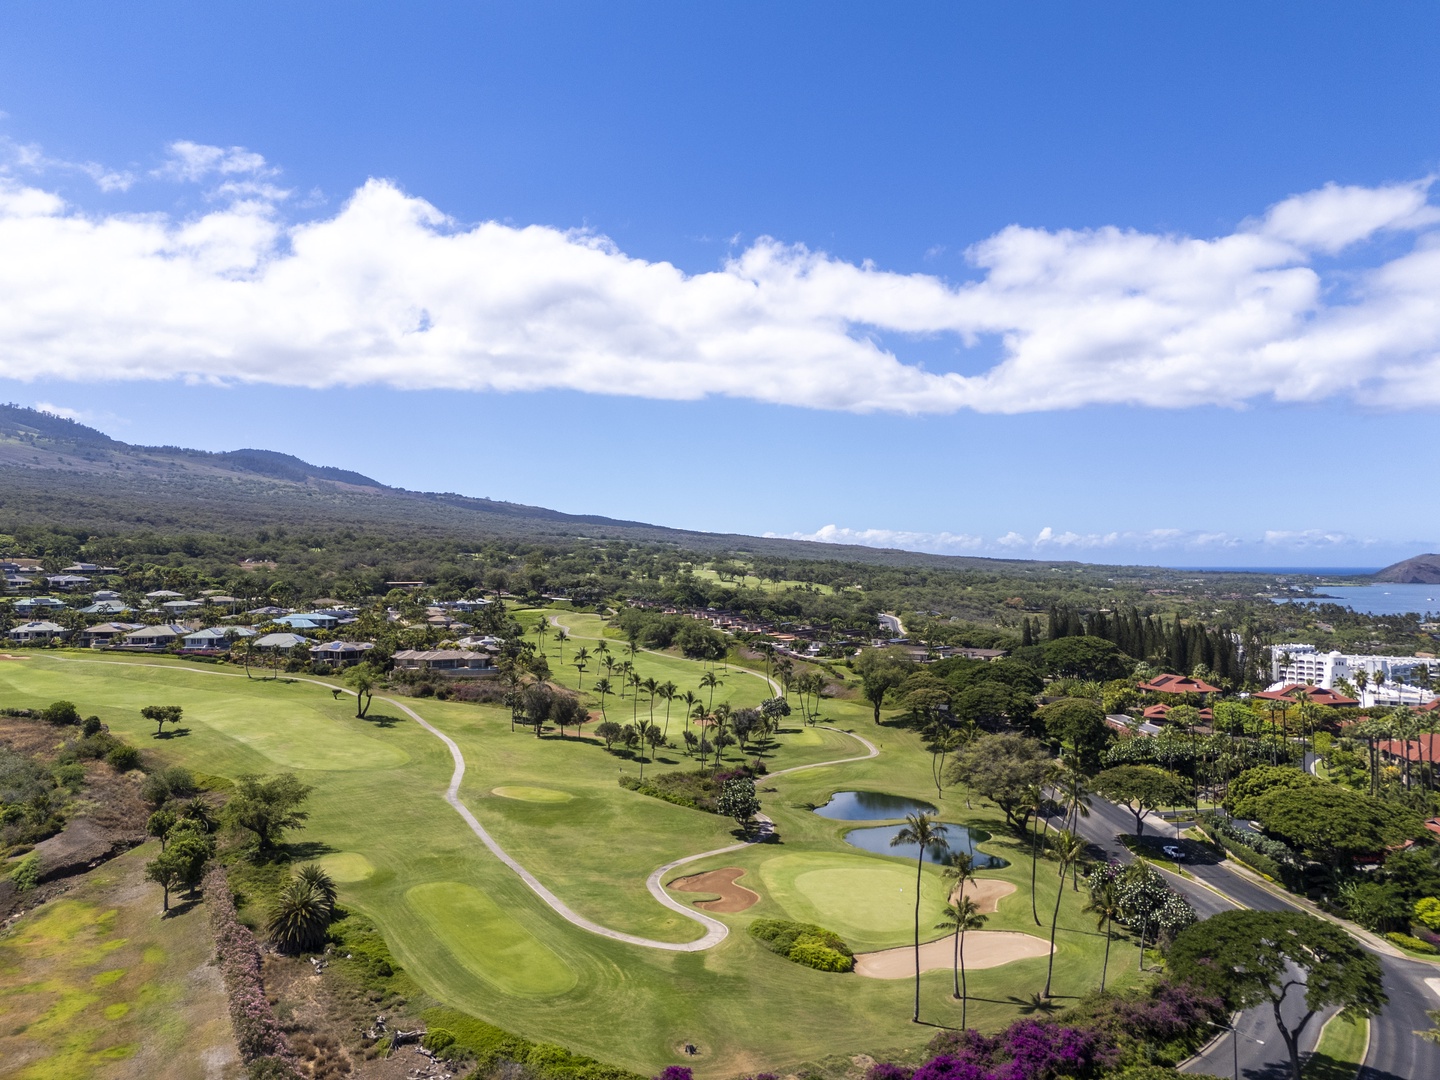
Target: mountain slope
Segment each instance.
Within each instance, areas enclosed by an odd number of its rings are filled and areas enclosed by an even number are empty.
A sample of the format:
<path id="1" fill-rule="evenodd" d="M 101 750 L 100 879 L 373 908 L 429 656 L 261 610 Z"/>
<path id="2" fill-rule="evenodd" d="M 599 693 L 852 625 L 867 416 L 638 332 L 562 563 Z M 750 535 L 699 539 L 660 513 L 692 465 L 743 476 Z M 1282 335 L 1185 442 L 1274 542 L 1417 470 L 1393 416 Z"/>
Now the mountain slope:
<path id="1" fill-rule="evenodd" d="M 76 528 L 100 532 L 207 532 L 271 526 L 385 528 L 426 535 L 544 539 L 598 538 L 665 545 L 699 551 L 945 568 L 1076 565 L 934 555 L 897 550 L 690 531 L 598 516 L 568 514 L 544 508 L 447 493 L 425 493 L 390 487 L 354 471 L 311 464 L 284 453 L 251 449 L 215 453 L 179 448 L 129 445 L 76 422 L 14 405 L 0 405 L 0 531 L 25 526 Z"/>
<path id="2" fill-rule="evenodd" d="M 1375 575 L 1375 581 L 1402 584 L 1440 584 L 1440 554 L 1431 553 L 1417 556 L 1389 566 Z"/>

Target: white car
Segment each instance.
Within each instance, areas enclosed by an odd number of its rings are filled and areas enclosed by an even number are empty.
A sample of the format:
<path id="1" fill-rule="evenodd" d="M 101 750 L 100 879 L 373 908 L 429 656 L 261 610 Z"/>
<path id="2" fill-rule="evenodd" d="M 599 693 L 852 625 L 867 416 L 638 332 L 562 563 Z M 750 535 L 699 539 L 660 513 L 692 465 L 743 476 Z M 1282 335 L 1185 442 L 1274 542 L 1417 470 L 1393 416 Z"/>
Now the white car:
<path id="1" fill-rule="evenodd" d="M 1185 860 L 1185 852 L 1176 845 L 1164 845 L 1162 849 L 1165 856 L 1177 862 Z"/>

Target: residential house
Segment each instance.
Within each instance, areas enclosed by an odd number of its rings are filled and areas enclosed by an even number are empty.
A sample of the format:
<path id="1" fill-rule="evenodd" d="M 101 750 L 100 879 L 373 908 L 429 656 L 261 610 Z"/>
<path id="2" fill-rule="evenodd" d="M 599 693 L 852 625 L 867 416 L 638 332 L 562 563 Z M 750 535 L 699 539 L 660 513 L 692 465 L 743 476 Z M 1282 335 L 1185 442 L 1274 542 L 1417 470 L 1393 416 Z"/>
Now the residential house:
<path id="1" fill-rule="evenodd" d="M 233 627 L 213 627 L 185 634 L 182 640 L 182 650 L 188 652 L 215 653 L 228 651 L 235 639 L 255 636 L 256 632 L 252 628 L 231 626 Z"/>
<path id="2" fill-rule="evenodd" d="M 13 607 L 18 615 L 35 615 L 62 610 L 67 606 L 65 602 L 54 597 L 39 597 L 27 598 L 17 601 Z"/>
<path id="3" fill-rule="evenodd" d="M 145 594 L 145 598 L 154 601 L 161 601 L 175 599 L 183 599 L 185 594 L 175 591 L 162 589 L 149 592 Z"/>
<path id="4" fill-rule="evenodd" d="M 163 611 L 174 617 L 180 617 L 203 607 L 201 602 L 182 599 L 165 602 L 159 606 Z"/>
<path id="5" fill-rule="evenodd" d="M 54 622 L 44 621 L 31 621 L 16 627 L 9 631 L 8 635 L 11 640 L 17 642 L 27 642 L 48 641 L 55 638 L 63 639 L 69 636 L 70 632 Z"/>
<path id="6" fill-rule="evenodd" d="M 62 591 L 70 591 L 90 583 L 91 579 L 85 576 L 62 573 L 48 576 L 44 579 L 50 587 Z"/>
<path id="7" fill-rule="evenodd" d="M 121 594 L 113 590 L 97 590 L 92 595 L 92 601 L 96 602 L 113 601 L 117 601 L 121 600 Z"/>
<path id="8" fill-rule="evenodd" d="M 495 670 L 489 653 L 459 649 L 438 649 L 434 650 L 403 650 L 395 653 L 393 659 L 397 668 L 413 670 L 429 670 L 452 676 L 460 676 L 488 674 Z"/>
<path id="9" fill-rule="evenodd" d="M 309 645 L 309 639 L 297 633 L 276 632 L 257 637 L 251 643 L 253 648 L 277 650 L 287 650 L 300 645 Z"/>
<path id="10" fill-rule="evenodd" d="M 115 639 L 144 628 L 142 624 L 118 622 L 108 622 L 86 628 L 79 633 L 78 640 L 82 646 L 93 648 L 102 648 L 114 643 Z"/>
<path id="11" fill-rule="evenodd" d="M 339 624 L 339 618 L 335 615 L 325 612 L 306 612 L 276 617 L 272 621 L 279 625 L 284 625 L 297 630 L 332 630 Z"/>
<path id="12" fill-rule="evenodd" d="M 1174 674 L 1162 674 L 1148 681 L 1139 683 L 1138 688 L 1144 692 L 1185 695 L 1190 694 L 1203 695 L 1222 693 L 1221 689 L 1197 678 Z"/>
<path id="13" fill-rule="evenodd" d="M 1145 720 L 1158 723 L 1165 721 L 1173 707 L 1166 704 L 1157 704 L 1143 709 L 1143 716 Z M 1213 720 L 1213 712 L 1211 708 L 1205 707 L 1198 710 L 1200 722 L 1207 725 Z"/>
<path id="14" fill-rule="evenodd" d="M 248 610 L 247 614 L 262 617 L 269 617 L 285 615 L 289 613 L 289 609 L 272 605 L 268 605 L 255 609 Z"/>
<path id="15" fill-rule="evenodd" d="M 102 600 L 78 609 L 81 614 L 92 615 L 121 615 L 129 613 L 131 609 L 122 601 L 115 599 L 113 600 Z"/>
<path id="16" fill-rule="evenodd" d="M 1142 721 L 1138 721 L 1126 714 L 1106 714 L 1105 721 L 1107 726 L 1125 736 L 1141 736 L 1152 737 L 1159 734 L 1162 728 L 1153 723 Z"/>
<path id="17" fill-rule="evenodd" d="M 373 643 L 361 642 L 332 641 L 313 647 L 309 650 L 312 660 L 342 666 L 352 665 L 366 658 L 367 653 L 374 648 Z"/>
<path id="18" fill-rule="evenodd" d="M 1309 684 L 1278 684 L 1268 690 L 1252 695 L 1257 699 L 1280 702 L 1287 704 L 1298 704 L 1303 697 L 1312 704 L 1338 708 L 1359 706 L 1359 701 L 1329 689 Z"/>
<path id="19" fill-rule="evenodd" d="M 185 636 L 188 632 L 187 628 L 174 624 L 160 624 L 153 626 L 146 626 L 127 635 L 116 646 L 120 648 L 136 650 L 161 651 L 167 648 L 175 641 Z"/>

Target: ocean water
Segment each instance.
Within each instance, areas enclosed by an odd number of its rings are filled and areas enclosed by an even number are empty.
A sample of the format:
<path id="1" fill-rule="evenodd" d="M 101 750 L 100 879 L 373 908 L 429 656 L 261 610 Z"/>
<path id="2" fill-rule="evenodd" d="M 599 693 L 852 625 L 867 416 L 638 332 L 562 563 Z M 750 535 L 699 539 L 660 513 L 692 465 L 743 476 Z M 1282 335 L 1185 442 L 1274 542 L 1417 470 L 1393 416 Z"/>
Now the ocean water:
<path id="1" fill-rule="evenodd" d="M 1336 603 L 1365 614 L 1390 615 L 1440 613 L 1440 584 L 1381 584 L 1355 586 L 1317 586 L 1317 596 L 1309 598 L 1281 598 L 1276 602 L 1289 603 Z"/>

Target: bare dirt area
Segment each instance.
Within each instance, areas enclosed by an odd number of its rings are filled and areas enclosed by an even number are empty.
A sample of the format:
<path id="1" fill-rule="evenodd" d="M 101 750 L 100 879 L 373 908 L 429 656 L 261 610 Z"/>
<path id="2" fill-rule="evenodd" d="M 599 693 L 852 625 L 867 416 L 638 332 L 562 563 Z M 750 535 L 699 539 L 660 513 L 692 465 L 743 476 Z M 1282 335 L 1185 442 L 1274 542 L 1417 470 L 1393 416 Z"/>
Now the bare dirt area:
<path id="1" fill-rule="evenodd" d="M 1050 951 L 1048 942 L 1030 935 L 1011 931 L 971 931 L 965 935 L 965 959 L 967 968 L 972 970 L 995 967 L 1018 960 L 1044 956 Z M 912 945 L 855 956 L 855 972 L 863 976 L 880 979 L 899 979 L 913 976 L 915 971 L 915 955 Z M 949 969 L 953 966 L 955 945 L 953 937 L 947 937 L 920 945 L 920 970 Z"/>
<path id="2" fill-rule="evenodd" d="M 967 882 L 963 893 L 975 902 L 978 912 L 984 914 L 995 913 L 998 909 L 998 904 L 1001 899 L 1015 892 L 1017 887 L 1014 883 L 998 879 L 987 879 L 979 878 Z M 961 892 L 957 890 L 952 896 L 952 900 L 957 900 Z"/>
<path id="3" fill-rule="evenodd" d="M 729 867 L 675 879 L 667 887 L 676 891 L 717 895 L 716 900 L 697 900 L 693 902 L 695 907 L 719 913 L 735 913 L 746 910 L 760 900 L 759 895 L 753 891 L 737 884 L 737 879 L 746 873 L 744 869 Z"/>
<path id="4" fill-rule="evenodd" d="M 159 849 L 153 842 L 68 881 L 66 894 L 25 913 L 0 938 L 0 1011 L 7 1020 L 0 1034 L 0 1074 L 30 1080 L 239 1080 L 244 1075 L 234 1043 L 222 981 L 213 961 L 214 948 L 203 901 L 182 899 L 162 918 L 159 889 L 144 878 L 144 865 Z"/>

